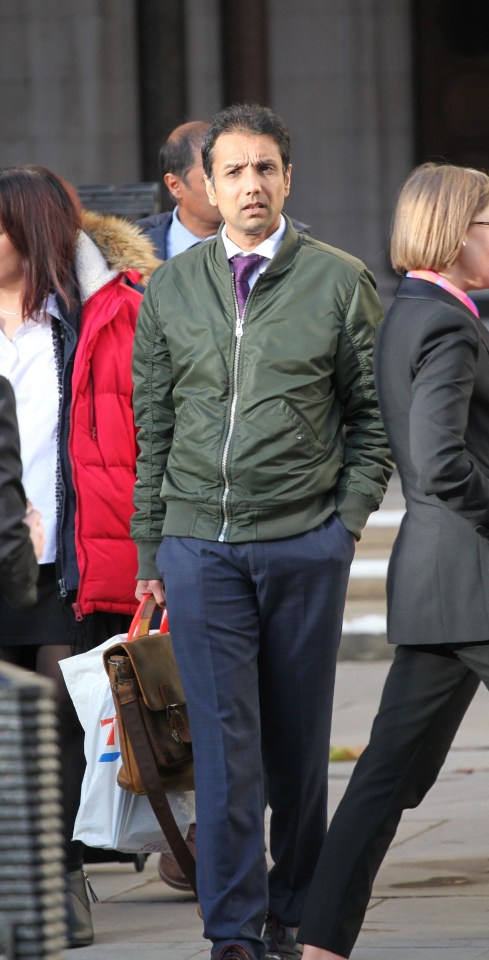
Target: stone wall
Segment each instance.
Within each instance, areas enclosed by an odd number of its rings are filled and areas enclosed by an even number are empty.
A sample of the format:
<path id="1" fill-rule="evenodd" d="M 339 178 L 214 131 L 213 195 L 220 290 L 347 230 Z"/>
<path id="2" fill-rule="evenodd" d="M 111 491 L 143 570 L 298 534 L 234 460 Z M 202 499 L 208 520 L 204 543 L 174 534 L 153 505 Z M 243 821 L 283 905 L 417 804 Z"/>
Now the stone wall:
<path id="1" fill-rule="evenodd" d="M 71 0 L 2 0 L 0 7 L 0 76 L 2 85 L 0 163 L 33 162 L 50 166 L 75 183 L 125 183 L 158 177 L 157 147 L 172 126 L 186 119 L 207 118 L 227 103 L 222 5 L 218 0 Z M 265 45 L 268 49 L 268 102 L 289 124 L 292 136 L 294 171 L 287 211 L 310 224 L 314 235 L 361 256 L 377 275 L 381 294 L 388 300 L 395 285 L 387 257 L 389 225 L 397 189 L 414 162 L 410 0 L 263 0 L 266 11 Z"/>
<path id="2" fill-rule="evenodd" d="M 25 162 L 49 166 L 75 183 L 110 182 L 134 182 L 140 178 L 138 103 L 134 0 L 41 0 L 2 0 L 0 7 L 0 80 L 2 93 L 0 103 L 0 165 Z"/>

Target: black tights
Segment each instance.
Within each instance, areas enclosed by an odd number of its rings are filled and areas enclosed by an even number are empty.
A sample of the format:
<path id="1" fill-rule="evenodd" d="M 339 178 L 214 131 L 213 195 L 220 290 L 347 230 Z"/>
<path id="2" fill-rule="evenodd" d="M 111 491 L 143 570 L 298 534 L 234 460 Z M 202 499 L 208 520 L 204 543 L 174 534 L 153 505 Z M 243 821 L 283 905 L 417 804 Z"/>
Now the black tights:
<path id="1" fill-rule="evenodd" d="M 60 749 L 66 867 L 67 871 L 79 870 L 83 864 L 83 844 L 79 841 L 72 841 L 74 823 L 79 806 L 81 785 L 85 769 L 84 746 L 84 733 L 64 681 L 58 661 L 72 655 L 71 645 L 18 645 L 0 647 L 0 658 L 14 665 L 28 669 L 54 681 Z"/>

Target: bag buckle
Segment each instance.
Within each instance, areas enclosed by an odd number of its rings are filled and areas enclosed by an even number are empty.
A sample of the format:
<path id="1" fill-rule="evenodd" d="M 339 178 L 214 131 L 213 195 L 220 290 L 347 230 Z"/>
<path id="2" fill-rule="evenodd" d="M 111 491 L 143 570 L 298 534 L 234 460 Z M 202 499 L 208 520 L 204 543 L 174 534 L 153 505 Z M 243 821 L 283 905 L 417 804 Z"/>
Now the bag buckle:
<path id="1" fill-rule="evenodd" d="M 116 668 L 116 679 L 112 686 L 113 690 L 117 685 L 122 685 L 127 682 L 127 677 L 124 676 L 122 672 L 122 667 L 125 661 L 125 658 L 119 657 L 116 659 L 109 658 L 108 664 Z"/>
<path id="2" fill-rule="evenodd" d="M 180 711 L 180 705 L 176 703 L 167 705 L 166 711 L 171 731 L 171 737 L 178 743 L 182 743 L 184 742 L 180 736 L 178 730 L 178 726 L 182 727 L 182 719 Z"/>

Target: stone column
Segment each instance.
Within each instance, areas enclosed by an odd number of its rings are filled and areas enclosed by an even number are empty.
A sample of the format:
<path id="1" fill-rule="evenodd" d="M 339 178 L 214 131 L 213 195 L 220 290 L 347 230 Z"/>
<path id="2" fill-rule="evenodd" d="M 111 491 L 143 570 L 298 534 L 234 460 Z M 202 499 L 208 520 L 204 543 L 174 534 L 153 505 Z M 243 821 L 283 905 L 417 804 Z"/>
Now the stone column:
<path id="1" fill-rule="evenodd" d="M 410 49 L 410 0 L 309 0 L 269 0 L 270 105 L 291 125 L 294 171 L 288 209 L 296 218 L 309 222 L 315 236 L 360 256 L 376 274 L 381 295 L 388 301 L 397 283 L 388 265 L 389 226 L 397 190 L 413 163 L 413 132 Z"/>
<path id="2" fill-rule="evenodd" d="M 142 158 L 142 180 L 159 181 L 161 176 L 159 165 L 159 148 L 170 132 L 186 119 L 186 79 L 185 22 L 185 6 L 182 0 L 145 0 L 137 5 L 140 113 L 141 117 L 140 131 Z M 163 193 L 166 203 L 166 189 Z"/>
<path id="3" fill-rule="evenodd" d="M 223 73 L 221 61 L 221 25 L 219 0 L 186 0 L 185 7 L 186 69 L 187 83 L 187 118 L 191 120 L 209 120 L 222 106 L 222 89 Z"/>

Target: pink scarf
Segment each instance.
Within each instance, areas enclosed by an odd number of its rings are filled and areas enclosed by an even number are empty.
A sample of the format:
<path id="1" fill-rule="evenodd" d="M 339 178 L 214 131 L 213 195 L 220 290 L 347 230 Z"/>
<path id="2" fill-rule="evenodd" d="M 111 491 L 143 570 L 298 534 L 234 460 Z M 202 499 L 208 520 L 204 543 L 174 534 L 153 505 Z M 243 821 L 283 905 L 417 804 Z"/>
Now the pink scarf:
<path id="1" fill-rule="evenodd" d="M 463 291 L 445 278 L 433 271 L 427 270 L 415 270 L 407 272 L 406 277 L 411 278 L 426 280 L 440 286 L 461 301 L 464 305 L 468 307 L 475 316 L 479 317 L 479 312 L 477 307 L 473 300 Z"/>

